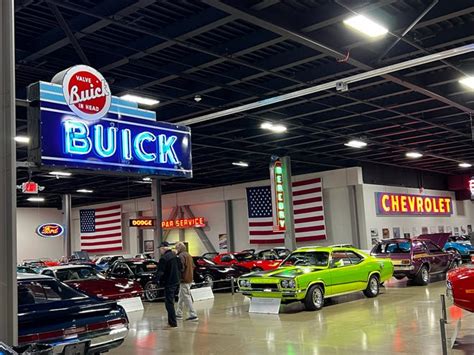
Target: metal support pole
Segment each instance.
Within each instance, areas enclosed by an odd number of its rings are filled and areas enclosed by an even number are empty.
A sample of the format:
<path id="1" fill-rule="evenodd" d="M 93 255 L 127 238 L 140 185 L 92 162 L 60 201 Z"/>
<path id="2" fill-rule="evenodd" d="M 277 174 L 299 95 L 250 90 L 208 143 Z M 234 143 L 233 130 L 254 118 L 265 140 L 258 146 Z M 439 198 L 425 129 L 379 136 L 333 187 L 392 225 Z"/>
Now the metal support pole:
<path id="1" fill-rule="evenodd" d="M 439 321 L 440 327 L 441 337 L 442 353 L 443 355 L 447 355 L 448 353 L 447 345 L 446 328 L 446 323 L 444 319 L 440 319 Z"/>
<path id="2" fill-rule="evenodd" d="M 446 323 L 447 321 L 447 315 L 446 306 L 445 295 L 443 294 L 440 295 L 441 301 L 441 309 L 442 315 L 441 313 L 442 318 Z"/>
<path id="3" fill-rule="evenodd" d="M 226 228 L 227 240 L 227 247 L 229 252 L 235 252 L 234 228 L 233 213 L 233 209 L 232 200 L 226 200 L 225 203 Z"/>
<path id="4" fill-rule="evenodd" d="M 194 229 L 198 235 L 198 236 L 208 252 L 217 252 L 214 246 L 203 229 L 198 227 L 199 228 L 194 228 Z M 189 206 L 183 206 L 184 210 L 187 215 L 191 218 L 195 218 L 195 217 Z"/>
<path id="5" fill-rule="evenodd" d="M 231 277 L 231 294 L 234 295 L 235 291 L 235 281 L 234 277 Z"/>
<path id="6" fill-rule="evenodd" d="M 296 249 L 296 243 L 295 230 L 294 219 L 293 202 L 291 165 L 290 157 L 286 156 L 281 158 L 283 170 L 283 183 L 285 215 L 286 228 L 285 235 L 285 247 L 292 251 Z"/>
<path id="7" fill-rule="evenodd" d="M 159 179 L 152 179 L 152 206 L 153 214 L 156 218 L 156 225 L 154 229 L 154 242 L 155 248 L 159 247 L 159 246 L 163 240 L 162 221 L 162 217 L 161 182 Z"/>
<path id="8" fill-rule="evenodd" d="M 13 138 L 16 134 L 15 89 L 15 68 L 14 17 L 14 0 L 1 0 L 0 5 L 0 129 L 0 341 L 12 345 L 17 345 L 17 286 L 16 275 L 17 253 L 16 210 L 16 146 Z"/>
<path id="9" fill-rule="evenodd" d="M 71 195 L 69 194 L 62 195 L 63 224 L 64 228 L 63 245 L 63 253 L 65 257 L 72 256 L 72 213 L 71 209 L 72 209 Z"/>
<path id="10" fill-rule="evenodd" d="M 170 213 L 168 220 L 172 220 L 176 219 L 176 215 L 177 217 L 179 207 L 173 207 L 172 211 Z M 163 237 L 163 241 L 166 241 L 171 231 L 171 229 L 164 229 L 162 233 Z"/>
<path id="11" fill-rule="evenodd" d="M 138 249 L 137 247 L 138 253 L 143 253 L 145 252 L 144 247 L 144 236 L 143 229 L 141 228 L 137 228 L 137 238 L 136 242 L 138 245 Z M 137 218 L 139 218 L 143 216 L 143 212 L 142 211 L 138 211 L 137 214 Z"/>
<path id="12" fill-rule="evenodd" d="M 179 240 L 180 242 L 184 242 L 185 240 L 185 229 L 181 228 L 179 228 Z M 179 208 L 178 216 L 179 219 L 183 219 L 184 217 L 184 212 L 182 208 L 181 207 L 177 207 Z"/>

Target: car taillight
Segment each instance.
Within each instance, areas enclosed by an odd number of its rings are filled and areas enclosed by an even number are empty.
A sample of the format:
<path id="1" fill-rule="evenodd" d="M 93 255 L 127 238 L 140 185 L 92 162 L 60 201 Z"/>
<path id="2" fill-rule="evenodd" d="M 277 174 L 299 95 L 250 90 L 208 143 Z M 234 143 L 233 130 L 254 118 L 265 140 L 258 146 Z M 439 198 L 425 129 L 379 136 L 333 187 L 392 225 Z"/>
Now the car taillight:
<path id="1" fill-rule="evenodd" d="M 110 321 L 107 322 L 110 328 L 120 328 L 128 323 L 126 319 L 122 318 L 121 318 L 119 319 L 118 319 Z"/>
<path id="2" fill-rule="evenodd" d="M 65 335 L 64 334 L 63 330 L 56 330 L 58 331 L 53 331 L 34 334 L 27 335 L 23 336 L 20 336 L 18 340 L 20 344 L 38 342 L 53 339 L 61 338 Z"/>
<path id="3" fill-rule="evenodd" d="M 410 265 L 411 263 L 412 262 L 408 259 L 403 259 L 402 261 L 401 259 L 401 264 L 404 265 Z"/>
<path id="4" fill-rule="evenodd" d="M 106 322 L 99 322 L 101 323 L 96 323 L 87 325 L 88 331 L 95 331 L 103 329 L 107 329 L 108 327 L 108 323 Z"/>

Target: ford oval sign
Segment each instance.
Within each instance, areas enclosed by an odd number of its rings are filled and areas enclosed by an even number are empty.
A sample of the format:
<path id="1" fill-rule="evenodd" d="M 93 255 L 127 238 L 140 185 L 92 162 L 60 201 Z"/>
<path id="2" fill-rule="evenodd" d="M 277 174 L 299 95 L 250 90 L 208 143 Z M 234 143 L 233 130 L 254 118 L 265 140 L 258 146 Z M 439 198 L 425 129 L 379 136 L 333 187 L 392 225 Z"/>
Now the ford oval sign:
<path id="1" fill-rule="evenodd" d="M 37 235 L 44 238 L 53 238 L 58 237 L 63 235 L 64 231 L 64 227 L 59 224 L 55 223 L 47 223 L 41 225 L 37 227 L 36 232 Z"/>

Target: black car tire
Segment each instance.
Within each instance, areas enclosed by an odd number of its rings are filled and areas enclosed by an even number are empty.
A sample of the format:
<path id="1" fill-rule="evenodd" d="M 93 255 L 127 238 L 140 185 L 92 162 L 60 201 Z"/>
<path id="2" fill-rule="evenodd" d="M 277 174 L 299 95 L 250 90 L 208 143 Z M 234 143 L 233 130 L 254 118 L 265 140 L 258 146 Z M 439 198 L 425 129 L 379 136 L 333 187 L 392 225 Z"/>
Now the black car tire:
<path id="1" fill-rule="evenodd" d="M 324 292 L 321 286 L 319 285 L 312 285 L 307 292 L 307 293 L 303 302 L 307 311 L 314 311 L 319 310 L 323 307 L 324 303 Z"/>
<path id="2" fill-rule="evenodd" d="M 380 289 L 379 278 L 375 275 L 371 275 L 368 281 L 367 287 L 363 292 L 365 296 L 369 298 L 373 298 L 377 296 L 379 293 Z"/>
<path id="3" fill-rule="evenodd" d="M 425 286 L 429 284 L 429 279 L 430 279 L 428 266 L 426 265 L 422 265 L 422 266 L 416 275 L 414 279 L 414 280 L 416 284 L 421 286 Z"/>
<path id="4" fill-rule="evenodd" d="M 150 281 L 145 285 L 144 290 L 145 299 L 150 302 L 156 301 L 159 296 L 159 291 L 158 289 L 159 287 L 157 283 L 152 281 Z"/>

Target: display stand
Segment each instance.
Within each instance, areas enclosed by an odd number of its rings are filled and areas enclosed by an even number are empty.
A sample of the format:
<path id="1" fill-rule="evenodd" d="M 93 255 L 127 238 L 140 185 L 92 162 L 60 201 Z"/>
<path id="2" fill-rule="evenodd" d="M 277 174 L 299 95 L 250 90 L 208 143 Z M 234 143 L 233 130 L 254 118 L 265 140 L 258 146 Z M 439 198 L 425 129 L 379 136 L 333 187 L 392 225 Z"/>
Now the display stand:
<path id="1" fill-rule="evenodd" d="M 253 313 L 274 314 L 279 314 L 280 307 L 281 303 L 281 299 L 277 298 L 257 298 L 253 297 L 250 301 L 249 313 Z"/>
<path id="2" fill-rule="evenodd" d="M 144 310 L 144 307 L 142 301 L 140 297 L 132 297 L 134 298 L 129 298 L 118 300 L 117 304 L 123 307 L 127 314 L 131 313 L 132 312 Z"/>
<path id="3" fill-rule="evenodd" d="M 199 288 L 191 289 L 191 295 L 194 303 L 195 302 L 196 302 L 209 299 L 214 299 L 214 295 L 212 290 L 211 287 L 201 287 Z"/>

